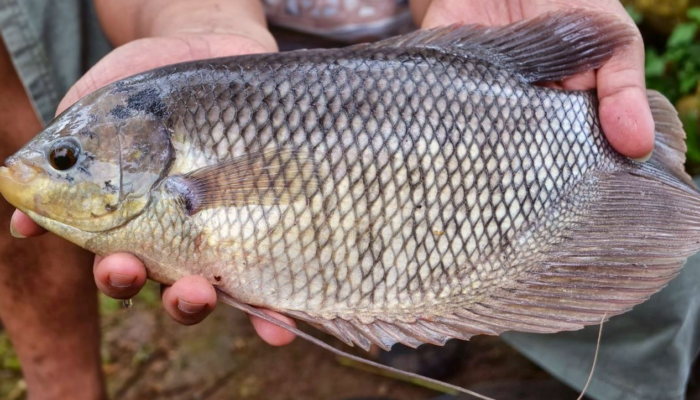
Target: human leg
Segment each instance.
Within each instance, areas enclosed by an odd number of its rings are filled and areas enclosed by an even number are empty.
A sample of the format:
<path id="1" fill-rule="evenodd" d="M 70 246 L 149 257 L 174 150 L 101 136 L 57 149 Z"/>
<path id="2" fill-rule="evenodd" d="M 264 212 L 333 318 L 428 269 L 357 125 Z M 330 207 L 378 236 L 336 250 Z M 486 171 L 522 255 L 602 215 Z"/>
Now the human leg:
<path id="1" fill-rule="evenodd" d="M 12 237 L 9 232 L 10 220 L 14 208 L 0 198 L 0 316 L 21 362 L 29 393 L 29 399 L 100 399 L 105 397 L 100 369 L 98 312 L 96 292 L 91 269 L 92 255 L 50 234 L 31 240 L 21 240 Z M 15 151 L 41 128 L 2 42 L 0 41 L 0 136 L 0 159 L 4 159 Z"/>

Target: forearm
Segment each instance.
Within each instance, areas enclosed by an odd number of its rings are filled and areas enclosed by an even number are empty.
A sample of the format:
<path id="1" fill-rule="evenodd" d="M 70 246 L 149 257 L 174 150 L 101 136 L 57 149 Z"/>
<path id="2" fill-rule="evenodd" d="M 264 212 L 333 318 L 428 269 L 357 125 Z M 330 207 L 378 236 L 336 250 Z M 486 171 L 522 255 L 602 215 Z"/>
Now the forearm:
<path id="1" fill-rule="evenodd" d="M 116 47 L 135 40 L 150 37 L 159 37 L 191 35 L 233 35 L 256 42 L 264 51 L 277 51 L 277 44 L 268 30 L 264 13 L 260 0 L 148 0 L 94 0 L 100 22 L 107 36 Z"/>

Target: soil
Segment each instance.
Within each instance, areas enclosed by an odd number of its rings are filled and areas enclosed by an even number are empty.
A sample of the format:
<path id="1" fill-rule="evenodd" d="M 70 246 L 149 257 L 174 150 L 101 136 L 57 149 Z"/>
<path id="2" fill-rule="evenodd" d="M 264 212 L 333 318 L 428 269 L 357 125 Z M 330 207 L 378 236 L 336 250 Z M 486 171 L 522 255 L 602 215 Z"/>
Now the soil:
<path id="1" fill-rule="evenodd" d="M 157 399 L 260 399 L 277 400 L 300 399 L 344 399 L 373 396 L 384 396 L 394 399 L 434 399 L 443 393 L 391 377 L 382 376 L 339 358 L 327 351 L 300 339 L 285 347 L 271 347 L 258 338 L 244 313 L 221 305 L 204 323 L 189 327 L 182 326 L 169 319 L 151 293 L 143 298 L 137 297 L 132 308 L 115 307 L 113 299 L 103 299 L 110 307 L 103 307 L 104 350 L 104 367 L 111 396 L 114 400 Z M 478 337 L 469 342 L 452 341 L 444 350 L 433 346 L 422 346 L 419 351 L 428 359 L 441 351 L 452 352 L 458 361 L 440 378 L 462 386 L 507 380 L 534 380 L 547 379 L 548 375 L 496 337 Z M 361 350 L 348 347 L 339 341 L 308 326 L 301 328 L 337 347 L 365 357 L 373 357 Z M 395 361 L 406 360 L 406 355 L 416 350 L 399 348 L 402 358 L 395 357 Z M 158 289 L 150 287 L 146 292 Z"/>

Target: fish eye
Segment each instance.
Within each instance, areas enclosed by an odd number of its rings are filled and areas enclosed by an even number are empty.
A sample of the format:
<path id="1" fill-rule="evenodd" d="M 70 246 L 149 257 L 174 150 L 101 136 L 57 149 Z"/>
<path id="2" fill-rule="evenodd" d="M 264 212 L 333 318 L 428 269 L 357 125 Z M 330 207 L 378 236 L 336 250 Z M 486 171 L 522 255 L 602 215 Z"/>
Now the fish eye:
<path id="1" fill-rule="evenodd" d="M 53 168 L 59 171 L 65 171 L 71 168 L 76 164 L 80 150 L 79 145 L 72 140 L 62 140 L 53 144 L 49 153 L 49 162 Z"/>

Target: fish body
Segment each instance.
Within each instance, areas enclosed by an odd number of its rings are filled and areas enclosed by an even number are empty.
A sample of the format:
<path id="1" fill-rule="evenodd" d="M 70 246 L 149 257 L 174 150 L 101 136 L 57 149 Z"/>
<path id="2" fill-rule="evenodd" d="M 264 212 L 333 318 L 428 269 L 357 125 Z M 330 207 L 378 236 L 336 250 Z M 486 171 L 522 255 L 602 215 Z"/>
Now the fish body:
<path id="1" fill-rule="evenodd" d="M 390 346 L 397 341 L 412 346 L 511 330 L 543 333 L 577 329 L 630 309 L 664 286 L 699 247 L 700 198 L 683 171 L 684 153 L 683 132 L 670 104 L 659 94 L 648 92 L 659 136 L 654 157 L 645 164 L 625 158 L 612 149 L 601 128 L 595 91 L 563 91 L 536 85 L 595 68 L 629 39 L 629 27 L 601 16 L 580 12 L 559 14 L 500 28 L 454 27 L 411 34 L 382 42 L 339 49 L 242 56 L 172 65 L 122 80 L 90 94 L 60 116 L 0 170 L 0 193 L 42 226 L 100 255 L 127 251 L 144 260 L 150 278 L 165 284 L 194 273 L 205 277 L 223 293 L 239 302 L 272 309 L 309 322 L 350 344 Z"/>

